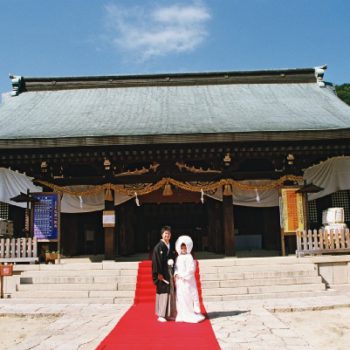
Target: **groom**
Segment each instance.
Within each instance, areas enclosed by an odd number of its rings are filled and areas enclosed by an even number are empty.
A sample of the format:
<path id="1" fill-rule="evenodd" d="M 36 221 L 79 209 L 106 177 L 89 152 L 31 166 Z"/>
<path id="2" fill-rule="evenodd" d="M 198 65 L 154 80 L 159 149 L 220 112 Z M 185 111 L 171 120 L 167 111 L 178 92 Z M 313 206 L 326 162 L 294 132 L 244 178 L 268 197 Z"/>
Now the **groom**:
<path id="1" fill-rule="evenodd" d="M 156 286 L 156 299 L 155 312 L 158 317 L 158 321 L 163 322 L 167 321 L 166 317 L 171 317 L 172 315 L 171 295 L 170 294 L 173 281 L 170 275 L 169 270 L 168 260 L 173 261 L 175 254 L 171 250 L 170 246 L 171 232 L 170 226 L 164 226 L 161 230 L 161 239 L 154 248 L 152 256 L 152 277 L 153 281 Z"/>

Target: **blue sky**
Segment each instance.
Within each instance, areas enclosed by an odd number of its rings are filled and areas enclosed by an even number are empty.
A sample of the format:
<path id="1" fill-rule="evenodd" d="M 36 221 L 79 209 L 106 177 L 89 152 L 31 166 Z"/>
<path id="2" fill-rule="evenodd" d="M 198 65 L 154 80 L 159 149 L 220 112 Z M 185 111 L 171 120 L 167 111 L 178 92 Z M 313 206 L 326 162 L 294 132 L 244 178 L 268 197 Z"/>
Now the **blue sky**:
<path id="1" fill-rule="evenodd" d="M 1 0 L 0 8 L 0 93 L 12 90 L 8 74 L 28 76 L 55 76 L 110 75 L 148 73 L 253 70 L 276 68 L 312 67 L 328 63 L 325 80 L 338 84 L 350 83 L 350 0 L 344 0 L 178 0 L 108 0 Z"/>

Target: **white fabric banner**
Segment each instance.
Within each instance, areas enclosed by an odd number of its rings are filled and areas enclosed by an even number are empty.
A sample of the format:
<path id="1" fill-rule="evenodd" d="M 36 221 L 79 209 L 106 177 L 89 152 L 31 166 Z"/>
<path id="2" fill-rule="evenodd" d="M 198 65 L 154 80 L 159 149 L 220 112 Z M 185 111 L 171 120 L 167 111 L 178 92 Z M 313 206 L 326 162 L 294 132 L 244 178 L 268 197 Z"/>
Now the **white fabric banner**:
<path id="1" fill-rule="evenodd" d="M 100 193 L 90 195 L 78 196 L 74 195 L 64 194 L 61 200 L 61 213 L 78 213 L 89 212 L 100 211 L 105 209 L 104 195 L 104 191 L 98 192 Z M 84 191 L 89 189 L 95 186 L 87 185 L 80 185 L 76 186 L 67 186 L 66 188 L 73 191 Z"/>
<path id="2" fill-rule="evenodd" d="M 343 190 L 350 190 L 350 157 L 346 156 L 338 157 L 331 158 L 325 161 L 313 166 L 306 169 L 304 173 L 304 178 L 307 184 L 311 183 L 325 189 L 317 193 L 309 194 L 308 199 L 311 200 L 317 199 L 338 191 Z"/>
<path id="3" fill-rule="evenodd" d="M 27 203 L 19 203 L 11 201 L 10 199 L 20 194 L 21 192 L 26 194 L 28 189 L 31 192 L 42 192 L 42 187 L 34 185 L 32 181 L 33 178 L 29 177 L 24 174 L 13 171 L 6 168 L 0 168 L 0 201 L 6 203 L 24 208 L 26 208 Z"/>
<path id="4" fill-rule="evenodd" d="M 247 190 L 233 189 L 233 204 L 242 206 L 257 207 L 272 207 L 279 206 L 278 189 L 264 190 L 260 191 L 256 189 L 252 190 Z M 243 181 L 243 183 L 248 184 L 253 186 L 256 185 L 265 185 L 271 183 L 271 180 L 251 180 L 249 181 Z"/>
<path id="5" fill-rule="evenodd" d="M 232 189 L 233 194 L 232 197 L 234 205 L 254 207 L 274 207 L 279 205 L 278 193 L 277 189 L 266 190 L 262 191 L 258 191 L 257 189 L 251 190 L 241 190 L 237 188 Z M 246 180 L 241 182 L 253 186 L 266 185 L 272 182 L 271 180 Z M 213 194 L 204 193 L 205 195 L 212 198 L 217 200 L 222 201 L 223 199 L 222 189 L 220 188 Z"/>
<path id="6" fill-rule="evenodd" d="M 130 196 L 122 194 L 119 193 L 115 191 L 114 194 L 114 205 L 117 206 L 122 204 L 133 198 L 135 198 L 135 196 Z"/>
<path id="7" fill-rule="evenodd" d="M 78 213 L 100 211 L 105 209 L 104 192 L 102 191 L 96 194 L 80 196 L 64 194 L 61 201 L 61 213 Z M 133 196 L 128 196 L 121 194 L 117 192 L 114 192 L 114 205 L 117 206 L 135 197 Z M 66 188 L 73 191 L 84 191 L 95 186 L 87 185 L 80 185 L 78 186 L 67 186 Z"/>

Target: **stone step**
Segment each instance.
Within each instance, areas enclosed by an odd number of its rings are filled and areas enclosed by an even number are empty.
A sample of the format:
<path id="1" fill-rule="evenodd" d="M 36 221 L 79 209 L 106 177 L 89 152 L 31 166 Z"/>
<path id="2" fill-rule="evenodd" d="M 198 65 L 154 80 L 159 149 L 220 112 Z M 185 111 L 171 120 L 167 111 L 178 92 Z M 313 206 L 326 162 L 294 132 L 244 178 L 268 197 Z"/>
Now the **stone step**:
<path id="1" fill-rule="evenodd" d="M 325 292 L 325 286 L 322 282 L 315 265 L 307 259 L 298 259 L 294 257 L 275 257 L 271 258 L 251 258 L 247 259 L 229 258 L 199 261 L 203 297 L 205 301 L 249 299 L 256 299 L 270 297 L 287 297 L 301 295 L 313 295 Z M 21 274 L 20 283 L 17 287 L 18 291 L 12 294 L 13 300 L 23 301 L 30 303 L 48 302 L 61 304 L 86 303 L 133 303 L 137 280 L 138 268 L 138 262 L 121 262 L 105 261 L 101 263 L 86 263 L 82 261 L 72 264 L 66 263 L 59 265 L 36 265 L 31 269 L 27 268 Z M 154 289 L 151 279 L 151 269 L 149 265 L 144 269 L 139 277 L 138 282 L 142 281 L 142 287 L 149 289 Z"/>
<path id="2" fill-rule="evenodd" d="M 97 271 L 106 270 L 118 270 L 122 269 L 131 270 L 138 270 L 138 262 L 120 262 L 106 261 L 102 263 L 72 263 L 52 264 L 15 264 L 13 267 L 13 271 L 17 272 L 28 271 L 62 271 L 69 270 L 74 271 L 78 271 L 99 270 Z"/>
<path id="3" fill-rule="evenodd" d="M 58 304 L 114 304 L 114 298 L 31 298 L 29 297 L 21 298 L 15 297 L 17 298 L 4 299 L 0 299 L 0 306 L 2 301 L 6 301 L 6 304 L 53 304 L 51 305 Z"/>
<path id="4" fill-rule="evenodd" d="M 38 264 L 39 268 L 35 268 L 42 271 L 47 270 L 51 270 L 49 271 L 56 270 L 99 270 L 132 269 L 138 269 L 139 262 L 124 262 L 106 261 L 101 262 L 97 263 L 89 262 L 91 263 L 65 263 L 63 262 L 59 264 Z"/>
<path id="5" fill-rule="evenodd" d="M 276 293 L 282 292 L 317 291 L 325 290 L 325 284 L 302 284 L 300 285 L 286 285 L 264 286 L 255 286 L 241 287 L 221 288 L 203 289 L 202 291 L 203 299 L 207 296 L 217 296 L 232 295 L 253 294 Z"/>
<path id="6" fill-rule="evenodd" d="M 205 266 L 200 268 L 200 274 L 217 273 L 230 273 L 237 272 L 235 273 L 250 272 L 271 272 L 294 271 L 312 271 L 317 269 L 317 266 L 313 264 L 295 264 L 293 265 L 280 265 L 282 266 L 274 265 L 255 265 L 257 266 L 252 265 L 242 266 L 220 266 L 222 267 L 214 266 Z"/>
<path id="7" fill-rule="evenodd" d="M 135 291 L 134 290 L 130 291 L 123 291 L 120 290 L 116 291 L 90 291 L 89 293 L 89 297 L 96 298 L 102 297 L 121 298 L 134 298 Z"/>
<path id="8" fill-rule="evenodd" d="M 123 262 L 113 261 L 103 261 L 102 263 L 103 269 L 118 269 L 122 268 L 129 269 L 138 269 L 140 262 L 136 261 L 132 261 L 126 262 L 128 261 Z"/>
<path id="9" fill-rule="evenodd" d="M 125 283 L 132 283 L 136 284 L 136 279 L 137 281 L 136 275 L 122 275 L 118 276 L 94 276 L 94 282 L 97 283 L 107 283 L 113 281 Z"/>
<path id="10" fill-rule="evenodd" d="M 221 287 L 226 288 L 238 287 L 247 286 L 262 286 L 285 285 L 315 284 L 322 283 L 322 280 L 320 276 L 314 276 L 308 277 L 310 276 L 305 277 L 301 276 L 302 277 L 282 278 L 273 278 L 253 279 L 231 280 L 220 280 L 214 281 L 202 280 L 201 283 L 202 289 L 221 288 Z"/>
<path id="11" fill-rule="evenodd" d="M 17 286 L 17 291 L 35 291 L 39 290 L 58 291 L 113 291 L 117 290 L 126 291 L 135 291 L 135 283 L 107 283 L 103 284 L 87 283 L 83 283 L 79 284 L 75 283 L 71 284 L 66 284 L 62 283 L 56 284 L 50 283 L 52 284 L 41 284 L 37 283 L 35 284 L 21 284 Z"/>
<path id="12" fill-rule="evenodd" d="M 58 298 L 62 299 L 93 298 L 112 298 L 110 299 L 119 298 L 134 298 L 134 291 L 85 291 L 59 290 L 52 291 L 50 290 L 39 290 L 31 291 L 25 290 L 27 291 L 18 291 L 11 295 L 12 299 L 19 298 L 23 299 L 27 298 L 34 299 L 46 299 L 44 298 L 53 299 Z"/>
<path id="13" fill-rule="evenodd" d="M 293 298 L 314 297 L 330 296 L 335 295 L 339 295 L 339 293 L 335 291 L 330 291 L 309 291 L 293 292 L 293 295 L 289 292 L 277 293 L 273 293 L 251 294 L 246 294 L 238 295 L 230 294 L 219 296 L 206 296 L 203 301 L 206 302 L 227 301 L 244 300 L 252 300 L 275 299 L 281 299 L 285 298 L 287 299 L 293 297 Z"/>
<path id="14" fill-rule="evenodd" d="M 336 291 L 346 292 L 350 292 L 350 283 L 346 283 L 348 284 L 331 284 L 330 283 L 329 288 Z"/>
<path id="15" fill-rule="evenodd" d="M 50 291 L 103 291 L 113 291 L 117 290 L 117 283 L 111 283 L 103 285 L 97 284 L 27 284 L 21 285 L 21 284 L 17 286 L 17 291 L 41 291 L 45 290 Z"/>
<path id="16" fill-rule="evenodd" d="M 33 291 L 18 291 L 13 294 L 12 294 L 11 298 L 15 299 L 19 298 L 23 299 L 28 298 L 34 299 L 57 298 L 71 299 L 70 298 L 76 299 L 81 298 L 88 298 L 89 296 L 89 291 L 50 291 L 40 290 L 37 290 Z"/>
<path id="17" fill-rule="evenodd" d="M 2 303 L 9 304 L 17 304 L 15 305 L 22 304 L 53 304 L 51 305 L 58 304 L 127 304 L 132 305 L 134 298 L 33 298 L 27 297 L 25 298 L 1 299 L 0 300 L 0 306 Z"/>
<path id="18" fill-rule="evenodd" d="M 261 271 L 257 272 L 253 271 L 246 272 L 216 273 L 202 273 L 201 271 L 200 277 L 202 281 L 225 280 L 237 280 L 267 278 L 278 278 L 299 277 L 318 276 L 317 270 L 307 270 L 305 271 Z"/>
<path id="19" fill-rule="evenodd" d="M 228 257 L 221 259 L 210 259 L 198 260 L 200 267 L 209 266 L 222 266 L 220 267 L 229 266 L 247 266 L 252 265 L 256 266 L 263 265 L 279 265 L 277 266 L 285 265 L 302 264 L 300 265 L 313 264 L 313 258 L 309 257 L 298 258 L 294 256 L 290 256 L 286 257 L 274 257 L 240 258 L 234 257 L 228 258 Z"/>
<path id="20" fill-rule="evenodd" d="M 67 283 L 71 284 L 76 283 L 76 284 L 85 283 L 100 283 L 100 284 L 116 282 L 127 283 L 136 283 L 136 276 L 114 276 L 116 275 L 110 276 L 85 276 L 81 277 L 73 276 L 64 276 L 38 275 L 32 276 L 28 274 L 24 277 L 20 277 L 20 284 L 43 284 L 41 283 L 49 284 L 61 284 L 59 283 L 67 284 Z"/>
<path id="21" fill-rule="evenodd" d="M 21 273 L 21 276 L 63 276 L 61 277 L 68 276 L 76 276 L 74 277 L 88 276 L 137 276 L 137 270 L 128 270 L 122 269 L 120 270 L 57 270 L 49 271 L 45 270 L 35 271 L 25 271 Z"/>

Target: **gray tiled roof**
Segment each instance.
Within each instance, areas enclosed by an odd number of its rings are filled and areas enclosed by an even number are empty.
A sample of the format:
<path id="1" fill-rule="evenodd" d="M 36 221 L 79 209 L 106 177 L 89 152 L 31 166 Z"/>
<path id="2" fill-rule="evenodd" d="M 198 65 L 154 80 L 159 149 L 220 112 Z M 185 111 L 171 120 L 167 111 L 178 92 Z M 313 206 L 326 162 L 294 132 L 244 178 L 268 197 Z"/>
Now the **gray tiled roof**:
<path id="1" fill-rule="evenodd" d="M 220 84 L 184 86 L 160 86 L 78 89 L 51 91 L 29 91 L 6 99 L 0 107 L 0 139 L 23 139 L 98 136 L 118 136 L 170 134 L 243 133 L 273 131 L 328 130 L 350 129 L 350 108 L 338 98 L 330 87 L 321 87 L 314 83 L 302 83 L 280 84 Z"/>

